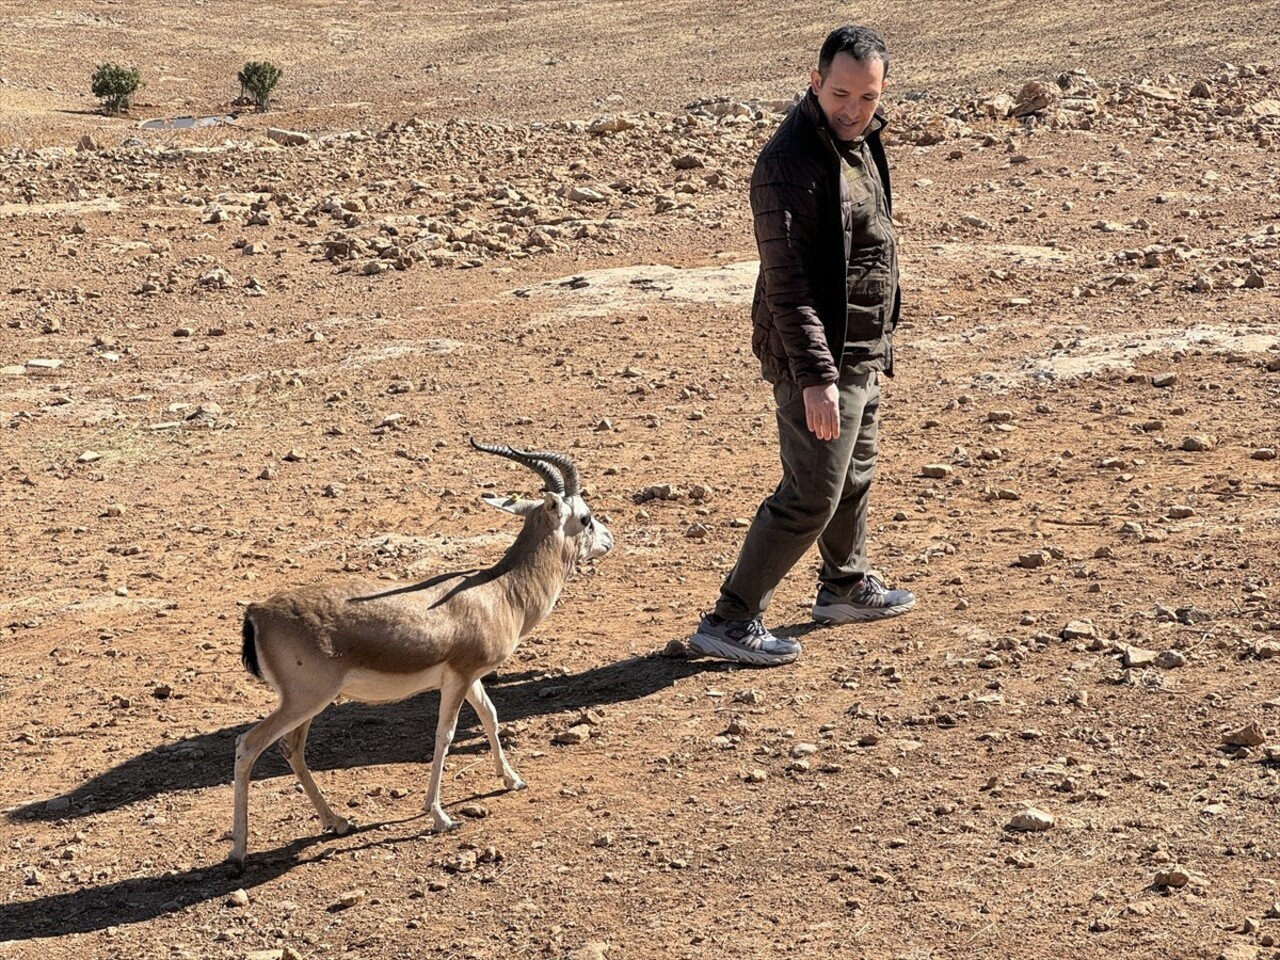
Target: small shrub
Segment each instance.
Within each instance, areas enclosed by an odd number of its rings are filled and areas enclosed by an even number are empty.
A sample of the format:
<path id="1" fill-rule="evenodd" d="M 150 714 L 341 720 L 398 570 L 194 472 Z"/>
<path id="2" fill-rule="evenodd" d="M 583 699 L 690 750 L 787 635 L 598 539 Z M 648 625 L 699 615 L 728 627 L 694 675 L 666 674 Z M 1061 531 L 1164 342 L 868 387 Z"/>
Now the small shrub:
<path id="1" fill-rule="evenodd" d="M 247 93 L 254 101 L 259 111 L 269 110 L 271 94 L 281 78 L 284 72 L 271 61 L 247 62 L 237 76 L 242 89 L 242 95 Z"/>
<path id="2" fill-rule="evenodd" d="M 104 108 L 109 113 L 119 113 L 129 108 L 134 94 L 141 85 L 140 73 L 137 68 L 124 66 L 114 63 L 102 63 L 97 66 L 91 77 L 91 90 L 94 96 L 102 100 Z"/>

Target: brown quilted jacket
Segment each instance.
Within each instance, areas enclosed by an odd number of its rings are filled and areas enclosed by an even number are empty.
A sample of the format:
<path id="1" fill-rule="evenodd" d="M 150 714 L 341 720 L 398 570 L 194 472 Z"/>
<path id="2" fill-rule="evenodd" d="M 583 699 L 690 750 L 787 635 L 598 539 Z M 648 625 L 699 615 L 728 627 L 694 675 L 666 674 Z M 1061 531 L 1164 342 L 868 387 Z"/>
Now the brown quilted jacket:
<path id="1" fill-rule="evenodd" d="M 869 361 L 871 366 L 892 375 L 892 335 L 900 313 L 900 293 L 896 280 L 873 291 L 876 303 L 869 309 L 856 312 L 860 329 L 849 329 L 848 259 L 859 213 L 841 171 L 840 161 L 815 96 L 810 91 L 790 112 L 762 150 L 751 178 L 750 199 L 761 266 L 754 295 L 752 347 L 769 382 L 788 378 L 803 387 L 837 382 L 842 362 Z M 879 111 L 866 140 L 881 180 L 890 214 L 892 209 L 888 164 L 880 137 L 885 121 Z M 854 343 L 862 356 L 844 356 L 846 343 Z"/>

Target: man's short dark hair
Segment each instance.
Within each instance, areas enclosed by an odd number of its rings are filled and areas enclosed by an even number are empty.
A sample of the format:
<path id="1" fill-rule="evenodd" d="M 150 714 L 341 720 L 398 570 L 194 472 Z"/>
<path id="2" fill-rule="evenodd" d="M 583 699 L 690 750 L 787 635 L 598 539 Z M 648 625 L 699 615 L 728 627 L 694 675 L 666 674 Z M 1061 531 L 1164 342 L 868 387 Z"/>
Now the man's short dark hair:
<path id="1" fill-rule="evenodd" d="M 847 53 L 860 63 L 865 63 L 872 59 L 879 59 L 883 65 L 885 78 L 889 72 L 890 59 L 887 47 L 881 35 L 871 28 L 855 25 L 845 25 L 829 33 L 821 48 L 818 63 L 818 71 L 823 80 L 827 78 L 832 62 L 838 53 Z"/>

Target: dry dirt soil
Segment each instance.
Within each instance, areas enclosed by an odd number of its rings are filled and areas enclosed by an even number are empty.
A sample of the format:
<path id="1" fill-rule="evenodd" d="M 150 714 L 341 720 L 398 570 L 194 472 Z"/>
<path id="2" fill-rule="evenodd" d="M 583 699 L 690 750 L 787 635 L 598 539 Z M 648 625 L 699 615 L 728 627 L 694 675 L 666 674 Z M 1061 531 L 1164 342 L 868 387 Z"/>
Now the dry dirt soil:
<path id="1" fill-rule="evenodd" d="M 1166 957 L 1280 958 L 1280 690 L 1280 468 L 1280 13 L 1275 2 L 892 4 L 879 19 L 895 51 L 888 107 L 907 301 L 886 401 L 872 523 L 872 563 L 921 599 L 910 615 L 878 625 L 812 628 L 813 556 L 784 581 L 767 619 L 805 644 L 796 665 L 760 671 L 684 656 L 683 644 L 735 557 L 745 522 L 778 477 L 771 398 L 747 346 L 754 249 L 745 191 L 753 160 L 836 22 L 882 12 L 827 3 L 521 2 L 0 2 L 0 711 L 0 958 L 201 958 Z M 250 854 L 243 876 L 226 869 L 234 740 L 275 703 L 238 659 L 242 606 L 291 585 L 362 576 L 377 586 L 497 560 L 517 528 L 478 497 L 537 487 L 533 474 L 467 447 L 469 437 L 572 454 L 617 548 L 581 573 L 489 687 L 528 791 L 503 794 L 469 709 L 445 775 L 444 798 L 462 829 L 436 837 L 422 811 L 437 697 L 331 707 L 313 726 L 308 758 L 329 798 L 359 829 L 327 837 L 276 751 L 263 756 L 252 784 Z M 104 59 L 138 64 L 146 84 L 128 117 L 97 114 L 87 75 Z M 236 107 L 236 69 L 264 57 L 285 69 L 272 113 Z M 142 129 L 140 121 L 240 114 L 219 127 Z"/>

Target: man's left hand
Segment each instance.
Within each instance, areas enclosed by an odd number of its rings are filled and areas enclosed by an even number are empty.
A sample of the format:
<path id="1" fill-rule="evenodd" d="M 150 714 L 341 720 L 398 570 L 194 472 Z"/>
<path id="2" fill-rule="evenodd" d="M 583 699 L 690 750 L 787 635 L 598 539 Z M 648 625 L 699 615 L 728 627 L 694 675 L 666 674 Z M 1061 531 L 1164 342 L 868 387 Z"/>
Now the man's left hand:
<path id="1" fill-rule="evenodd" d="M 807 428 L 820 440 L 826 441 L 838 439 L 840 434 L 839 417 L 839 398 L 836 384 L 820 384 L 803 388 Z"/>

